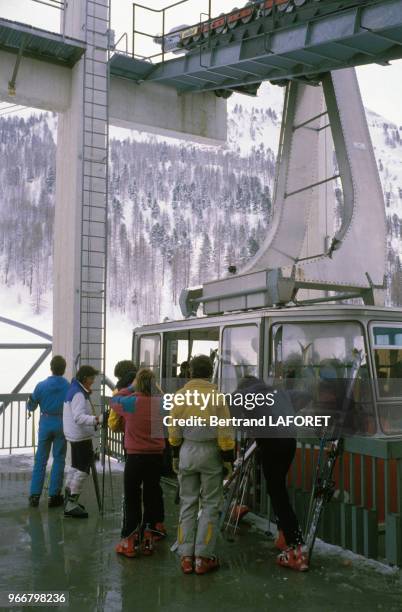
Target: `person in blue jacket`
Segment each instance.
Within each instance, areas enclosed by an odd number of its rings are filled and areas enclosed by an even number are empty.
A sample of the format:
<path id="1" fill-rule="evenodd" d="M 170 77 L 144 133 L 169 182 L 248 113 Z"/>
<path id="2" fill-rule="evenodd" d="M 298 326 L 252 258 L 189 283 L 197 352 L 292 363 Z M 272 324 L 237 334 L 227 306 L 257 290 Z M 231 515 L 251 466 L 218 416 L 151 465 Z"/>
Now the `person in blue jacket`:
<path id="1" fill-rule="evenodd" d="M 38 442 L 32 477 L 29 500 L 30 507 L 38 507 L 44 483 L 47 463 L 51 448 L 53 448 L 53 462 L 50 479 L 48 502 L 48 507 L 55 507 L 63 505 L 64 501 L 62 490 L 65 464 L 66 442 L 63 430 L 63 406 L 69 386 L 68 382 L 64 377 L 66 362 L 62 356 L 56 355 L 51 359 L 50 367 L 52 374 L 45 380 L 37 384 L 27 403 L 27 408 L 31 413 L 40 405 L 40 414 Z"/>

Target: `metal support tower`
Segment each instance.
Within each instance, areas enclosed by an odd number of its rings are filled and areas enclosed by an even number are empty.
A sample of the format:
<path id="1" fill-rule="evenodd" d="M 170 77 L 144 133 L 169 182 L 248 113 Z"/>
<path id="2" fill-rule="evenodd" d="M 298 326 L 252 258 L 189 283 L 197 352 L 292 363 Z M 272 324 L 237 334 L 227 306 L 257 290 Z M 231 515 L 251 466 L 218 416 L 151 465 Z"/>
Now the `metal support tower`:
<path id="1" fill-rule="evenodd" d="M 182 311 L 185 316 L 195 312 L 202 302 L 205 314 L 216 314 L 221 312 L 295 303 L 299 300 L 299 290 L 332 292 L 330 296 L 316 296 L 314 302 L 361 297 L 366 304 L 383 305 L 386 267 L 386 233 L 383 194 L 356 76 L 353 68 L 347 68 L 322 75 L 320 86 L 313 86 L 293 81 L 288 84 L 285 97 L 274 199 L 274 213 L 266 238 L 259 251 L 242 269 L 239 274 L 205 283 L 202 288 L 184 290 L 180 299 Z M 339 229 L 330 237 L 324 223 L 316 225 L 321 206 L 326 206 L 322 196 L 322 187 L 331 184 L 333 190 L 336 179 L 341 181 L 343 193 L 342 220 Z M 336 169 L 325 163 L 323 133 L 330 127 L 336 155 Z M 318 242 L 310 239 L 312 235 L 318 237 Z"/>
<path id="2" fill-rule="evenodd" d="M 59 116 L 57 158 L 57 176 L 55 221 L 54 336 L 53 348 L 55 352 L 65 355 L 68 363 L 68 373 L 73 374 L 75 368 L 82 364 L 90 364 L 104 373 L 105 349 L 107 217 L 108 153 L 108 63 L 109 0 L 70 0 L 65 9 L 63 28 L 67 35 L 84 40 L 86 47 L 83 57 L 73 70 L 70 110 Z M 100 408 L 100 378 L 93 395 L 95 404 Z"/>

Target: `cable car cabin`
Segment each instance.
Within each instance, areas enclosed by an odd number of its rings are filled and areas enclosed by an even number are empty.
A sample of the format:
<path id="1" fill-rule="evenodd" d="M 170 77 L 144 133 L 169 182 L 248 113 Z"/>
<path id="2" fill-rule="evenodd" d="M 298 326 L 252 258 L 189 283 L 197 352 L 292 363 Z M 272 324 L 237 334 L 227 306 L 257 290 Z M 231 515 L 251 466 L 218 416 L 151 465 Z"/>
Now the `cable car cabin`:
<path id="1" fill-rule="evenodd" d="M 208 354 L 214 362 L 214 376 L 222 392 L 233 392 L 242 376 L 251 375 L 271 379 L 291 387 L 316 392 L 322 372 L 332 368 L 338 378 L 348 378 L 356 351 L 362 356 L 353 392 L 354 410 L 359 418 L 356 432 L 360 435 L 393 436 L 402 435 L 402 311 L 397 309 L 355 305 L 323 305 L 319 306 L 279 309 L 264 309 L 242 313 L 232 313 L 214 317 L 199 317 L 144 326 L 133 330 L 133 361 L 141 366 L 152 368 L 165 392 L 175 392 L 186 382 L 188 361 L 197 354 Z"/>

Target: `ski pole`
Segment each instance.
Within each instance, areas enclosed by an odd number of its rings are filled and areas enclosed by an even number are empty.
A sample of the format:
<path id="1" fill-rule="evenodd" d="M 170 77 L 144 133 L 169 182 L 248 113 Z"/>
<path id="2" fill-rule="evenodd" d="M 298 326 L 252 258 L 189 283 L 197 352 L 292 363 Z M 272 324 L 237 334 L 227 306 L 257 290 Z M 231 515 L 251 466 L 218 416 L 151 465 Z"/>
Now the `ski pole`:
<path id="1" fill-rule="evenodd" d="M 106 405 L 104 400 L 103 407 L 102 415 L 103 417 L 102 421 L 101 438 L 101 452 L 102 474 L 102 484 L 101 505 L 101 511 L 103 515 L 104 509 L 105 485 L 105 462 L 106 448 L 107 428 Z"/>
<path id="2" fill-rule="evenodd" d="M 32 418 L 32 442 L 34 457 L 34 459 L 36 455 L 35 438 L 35 422 L 34 412 L 30 412 L 29 417 L 27 418 Z"/>

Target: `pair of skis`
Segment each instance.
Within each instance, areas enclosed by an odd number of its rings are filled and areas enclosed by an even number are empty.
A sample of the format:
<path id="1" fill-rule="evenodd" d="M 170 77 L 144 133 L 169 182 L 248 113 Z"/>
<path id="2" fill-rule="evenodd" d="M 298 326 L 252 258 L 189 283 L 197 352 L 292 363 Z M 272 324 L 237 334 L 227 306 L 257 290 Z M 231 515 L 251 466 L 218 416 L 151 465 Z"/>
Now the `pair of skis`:
<path id="1" fill-rule="evenodd" d="M 246 440 L 244 440 L 241 448 L 239 458 L 235 461 L 234 469 L 231 475 L 224 483 L 224 501 L 221 513 L 219 525 L 219 529 L 225 534 L 228 539 L 233 539 L 237 531 L 239 522 L 241 517 L 239 510 L 244 504 L 254 468 L 255 452 L 257 445 L 255 441 L 248 445 Z"/>
<path id="2" fill-rule="evenodd" d="M 355 349 L 353 351 L 353 361 L 344 398 L 342 404 L 341 420 L 334 425 L 332 429 L 327 431 L 320 441 L 319 452 L 306 520 L 306 526 L 304 535 L 304 539 L 308 554 L 309 562 L 311 558 L 322 512 L 325 504 L 329 503 L 333 496 L 335 489 L 334 471 L 338 458 L 343 453 L 343 442 L 342 433 L 348 413 L 352 404 L 355 385 L 362 362 L 362 351 Z"/>

